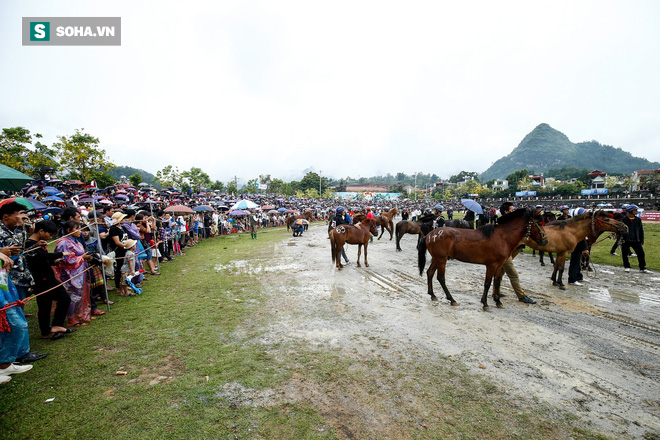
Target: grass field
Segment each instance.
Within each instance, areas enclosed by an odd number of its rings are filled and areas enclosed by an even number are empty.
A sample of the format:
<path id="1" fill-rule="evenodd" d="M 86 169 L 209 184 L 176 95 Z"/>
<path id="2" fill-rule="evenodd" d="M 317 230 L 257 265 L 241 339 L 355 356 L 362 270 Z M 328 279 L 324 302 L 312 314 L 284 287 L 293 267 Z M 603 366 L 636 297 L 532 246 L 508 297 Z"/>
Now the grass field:
<path id="1" fill-rule="evenodd" d="M 321 410 L 309 403 L 281 403 L 270 406 L 237 404 L 222 391 L 232 384 L 258 390 L 280 387 L 294 377 L 323 389 L 360 390 L 369 395 L 375 409 L 385 398 L 377 381 L 390 383 L 403 395 L 413 395 L 425 400 L 428 412 L 441 422 L 425 430 L 415 423 L 400 427 L 400 438 L 534 438 L 545 439 L 601 437 L 576 427 L 573 417 L 539 403 L 515 401 L 503 394 L 499 387 L 478 377 L 456 361 L 441 357 L 411 365 L 392 365 L 378 356 L 355 359 L 328 348 L 311 348 L 294 343 L 266 346 L 259 342 L 269 320 L 276 319 L 266 305 L 265 295 L 285 295 L 265 288 L 259 279 L 221 266 L 233 260 L 272 257 L 275 245 L 289 236 L 284 230 L 271 230 L 250 241 L 249 236 L 212 238 L 189 250 L 187 255 L 162 265 L 163 275 L 145 282 L 145 294 L 124 299 L 114 294 L 112 311 L 59 341 L 40 340 L 35 317 L 28 318 L 32 349 L 51 353 L 46 359 L 35 362 L 31 372 L 15 376 L 9 384 L 0 387 L 2 406 L 0 429 L 3 439 L 189 439 L 246 438 L 269 439 L 322 439 L 345 438 L 338 426 Z M 25 312 L 36 313 L 36 304 L 31 300 Z M 430 414 L 409 414 L 410 420 L 418 420 Z"/>

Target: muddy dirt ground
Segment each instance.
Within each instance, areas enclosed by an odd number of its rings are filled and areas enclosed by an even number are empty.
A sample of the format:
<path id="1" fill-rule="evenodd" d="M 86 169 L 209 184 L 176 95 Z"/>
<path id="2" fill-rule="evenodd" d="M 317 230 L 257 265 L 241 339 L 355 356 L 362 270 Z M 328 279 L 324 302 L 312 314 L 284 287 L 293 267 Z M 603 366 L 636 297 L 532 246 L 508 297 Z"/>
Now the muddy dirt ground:
<path id="1" fill-rule="evenodd" d="M 569 286 L 562 291 L 550 284 L 551 265 L 542 267 L 531 253 L 521 254 L 514 261 L 525 289 L 538 303 L 532 306 L 519 302 L 505 277 L 503 281 L 504 309 L 496 309 L 489 295 L 491 312 L 483 311 L 480 302 L 485 267 L 453 261 L 447 264 L 447 285 L 460 306 L 450 307 L 436 279 L 433 286 L 440 301 L 432 302 L 426 291 L 426 275 L 420 276 L 417 268 L 416 237 L 409 234 L 402 239 L 403 252 L 397 252 L 387 233 L 369 245 L 369 268 L 356 266 L 357 246 L 349 246 L 347 253 L 352 264 L 338 272 L 331 260 L 326 226 L 315 225 L 302 237 L 292 237 L 277 247 L 275 258 L 258 262 L 235 262 L 249 270 L 289 275 L 296 287 L 288 289 L 286 299 L 274 300 L 273 309 L 284 311 L 289 307 L 297 309 L 295 315 L 282 314 L 269 330 L 268 343 L 292 337 L 323 346 L 360 349 L 355 335 L 372 334 L 387 342 L 390 348 L 413 359 L 420 353 L 439 353 L 461 361 L 472 370 L 505 388 L 507 395 L 531 397 L 568 411 L 582 420 L 591 422 L 594 429 L 614 438 L 659 438 L 660 428 L 660 274 L 624 273 L 622 267 L 596 266 L 582 287 Z"/>

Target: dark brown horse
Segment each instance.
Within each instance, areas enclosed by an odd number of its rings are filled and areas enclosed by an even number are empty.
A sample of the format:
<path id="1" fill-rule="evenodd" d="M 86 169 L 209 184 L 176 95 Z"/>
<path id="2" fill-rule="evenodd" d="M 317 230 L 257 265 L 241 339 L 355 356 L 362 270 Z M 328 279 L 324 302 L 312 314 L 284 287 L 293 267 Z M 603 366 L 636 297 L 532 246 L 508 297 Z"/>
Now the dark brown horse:
<path id="1" fill-rule="evenodd" d="M 418 265 L 421 275 L 425 267 L 427 248 L 432 257 L 431 264 L 427 271 L 428 293 L 433 301 L 438 301 L 433 292 L 433 276 L 438 270 L 438 279 L 446 295 L 452 306 L 458 305 L 450 294 L 445 282 L 445 270 L 448 257 L 461 261 L 486 265 L 486 274 L 481 302 L 484 310 L 488 310 L 487 295 L 491 284 L 494 280 L 493 298 L 498 308 L 503 307 L 500 298 L 500 287 L 502 275 L 502 267 L 521 240 L 525 237 L 530 237 L 540 243 L 546 243 L 547 239 L 539 218 L 533 217 L 533 211 L 522 208 L 501 217 L 496 225 L 486 225 L 476 230 L 449 228 L 445 227 L 434 229 L 418 244 Z"/>
<path id="2" fill-rule="evenodd" d="M 422 239 L 432 228 L 433 221 L 426 222 L 418 221 L 402 220 L 397 223 L 395 228 L 396 244 L 396 250 L 401 252 L 400 241 L 404 234 L 411 234 L 418 235 L 418 241 Z M 426 230 L 422 231 L 424 226 Z"/>
<path id="3" fill-rule="evenodd" d="M 378 233 L 373 219 L 366 219 L 356 225 L 339 225 L 329 231 L 329 236 L 331 243 L 331 247 L 332 261 L 336 263 L 336 266 L 340 271 L 343 267 L 340 260 L 340 254 L 345 243 L 358 245 L 358 249 L 357 266 L 360 267 L 360 258 L 362 245 L 364 248 L 364 258 L 365 266 L 369 267 L 367 259 L 367 248 L 370 238 Z"/>
<path id="4" fill-rule="evenodd" d="M 543 220 L 543 226 L 551 222 L 556 220 L 556 215 L 550 211 L 546 211 L 541 215 Z M 544 251 L 539 251 L 539 259 L 541 266 L 545 266 L 544 259 Z M 554 265 L 554 259 L 552 253 L 548 253 L 552 265 Z M 536 250 L 533 250 L 532 255 L 535 255 Z"/>
<path id="5" fill-rule="evenodd" d="M 600 233 L 609 231 L 627 234 L 628 228 L 621 222 L 613 219 L 612 214 L 599 210 L 586 212 L 565 220 L 552 222 L 544 226 L 548 236 L 548 243 L 541 245 L 533 239 L 523 239 L 522 243 L 534 249 L 549 252 L 553 252 L 557 254 L 551 278 L 555 286 L 565 289 L 562 279 L 566 260 L 568 253 L 573 251 L 578 242 L 584 239 L 590 233 Z"/>
<path id="6" fill-rule="evenodd" d="M 381 226 L 381 231 L 378 241 L 381 238 L 386 228 L 390 235 L 390 241 L 393 237 L 394 227 L 393 219 L 399 211 L 397 208 L 393 208 L 387 212 L 381 212 L 379 216 L 375 218 L 377 221 L 377 226 Z"/>
<path id="7" fill-rule="evenodd" d="M 287 231 L 289 231 L 289 230 L 295 221 L 295 220 L 302 219 L 306 220 L 310 222 L 311 222 L 313 217 L 314 217 L 314 213 L 311 211 L 307 211 L 302 214 L 303 215 L 294 216 L 290 216 L 286 219 Z"/>

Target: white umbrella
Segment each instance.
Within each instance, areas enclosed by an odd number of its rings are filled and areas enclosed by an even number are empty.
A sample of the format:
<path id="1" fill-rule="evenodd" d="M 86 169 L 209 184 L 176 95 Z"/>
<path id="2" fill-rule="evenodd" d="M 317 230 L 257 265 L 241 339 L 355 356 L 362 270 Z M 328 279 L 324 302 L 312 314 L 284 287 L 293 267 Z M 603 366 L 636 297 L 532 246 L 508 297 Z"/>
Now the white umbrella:
<path id="1" fill-rule="evenodd" d="M 240 200 L 232 206 L 230 208 L 231 211 L 235 210 L 239 210 L 252 209 L 258 208 L 257 204 L 249 200 Z"/>

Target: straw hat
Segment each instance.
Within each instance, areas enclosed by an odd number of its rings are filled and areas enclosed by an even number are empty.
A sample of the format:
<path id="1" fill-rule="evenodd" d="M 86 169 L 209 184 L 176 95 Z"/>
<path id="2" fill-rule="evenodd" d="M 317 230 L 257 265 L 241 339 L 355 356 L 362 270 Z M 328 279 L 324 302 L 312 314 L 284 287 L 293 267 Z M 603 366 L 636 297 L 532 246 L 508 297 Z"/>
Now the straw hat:
<path id="1" fill-rule="evenodd" d="M 137 241 L 132 239 L 128 239 L 123 242 L 124 249 L 130 249 L 136 245 L 137 243 Z"/>
<path id="2" fill-rule="evenodd" d="M 112 215 L 113 223 L 118 223 L 127 216 L 126 215 L 126 214 L 120 212 L 116 212 Z"/>

